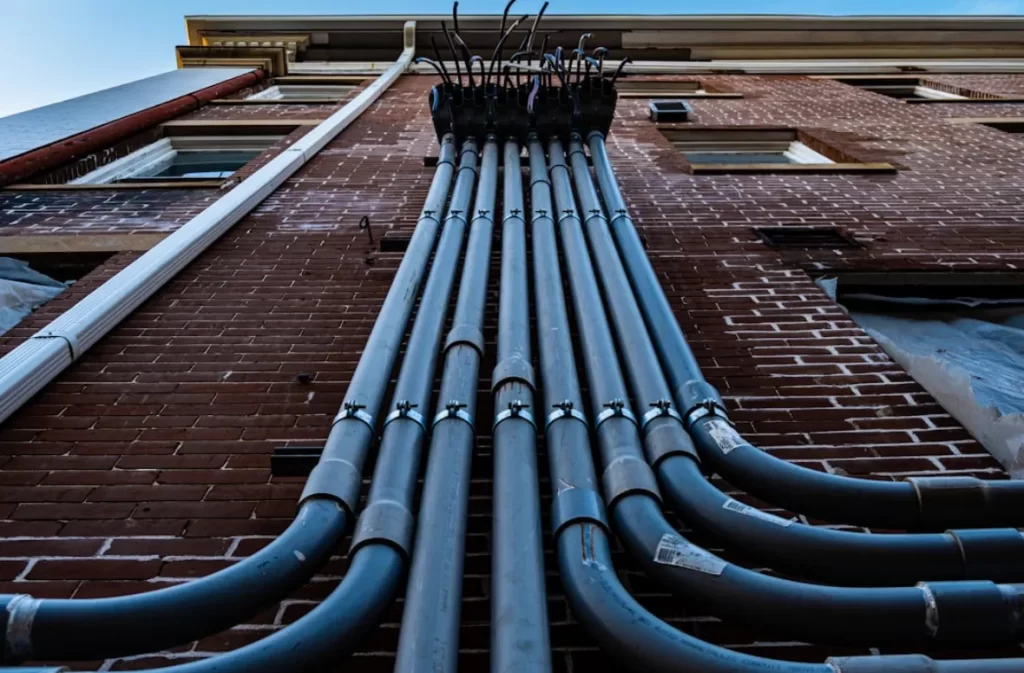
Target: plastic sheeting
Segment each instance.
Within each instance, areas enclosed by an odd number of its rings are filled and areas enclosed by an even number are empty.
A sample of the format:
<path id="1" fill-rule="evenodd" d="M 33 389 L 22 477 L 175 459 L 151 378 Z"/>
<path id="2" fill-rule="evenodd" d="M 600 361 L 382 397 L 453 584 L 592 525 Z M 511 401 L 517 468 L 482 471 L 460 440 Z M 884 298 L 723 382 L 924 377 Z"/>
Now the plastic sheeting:
<path id="1" fill-rule="evenodd" d="M 65 289 L 67 285 L 31 269 L 27 263 L 15 259 L 0 257 L 0 335 L 12 328 L 39 306 L 47 302 Z"/>
<path id="2" fill-rule="evenodd" d="M 1024 300 L 991 300 L 966 297 L 954 299 L 897 298 L 860 294 L 841 297 L 853 319 L 873 337 L 891 358 L 902 366 L 1016 478 L 1024 478 Z M 834 285 L 825 280 L 822 285 L 834 295 Z"/>

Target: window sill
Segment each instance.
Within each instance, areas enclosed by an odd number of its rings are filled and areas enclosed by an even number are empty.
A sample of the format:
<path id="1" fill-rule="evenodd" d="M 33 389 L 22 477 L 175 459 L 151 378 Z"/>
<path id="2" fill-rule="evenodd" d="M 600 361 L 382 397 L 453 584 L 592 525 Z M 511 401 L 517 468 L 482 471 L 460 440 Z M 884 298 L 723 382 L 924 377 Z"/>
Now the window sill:
<path id="1" fill-rule="evenodd" d="M 946 99 L 941 98 L 933 99 L 905 99 L 903 102 L 910 104 L 936 104 L 940 103 L 969 104 L 987 104 L 1010 103 L 1024 103 L 1024 97 L 1008 97 L 1004 98 L 986 99 L 978 98 Z"/>
<path id="2" fill-rule="evenodd" d="M 295 98 L 293 99 L 218 99 L 210 101 L 209 104 L 218 105 L 290 105 L 294 104 L 319 105 L 325 105 L 336 106 L 345 99 L 341 98 L 334 100 L 327 100 L 315 98 Z"/>
<path id="3" fill-rule="evenodd" d="M 3 187 L 3 191 L 71 191 L 94 190 L 126 190 L 169 189 L 218 188 L 225 184 L 228 180 L 183 180 L 179 181 L 147 182 L 143 183 L 102 183 L 80 184 L 31 184 L 27 183 L 13 184 Z"/>
<path id="4" fill-rule="evenodd" d="M 714 174 L 754 174 L 777 173 L 878 173 L 891 174 L 896 172 L 896 168 L 888 163 L 834 163 L 830 164 L 691 164 L 693 174 L 709 175 Z"/>
<path id="5" fill-rule="evenodd" d="M 741 99 L 745 96 L 741 93 L 722 92 L 720 93 L 704 93 L 658 92 L 627 92 L 617 93 L 620 99 L 699 99 Z"/>

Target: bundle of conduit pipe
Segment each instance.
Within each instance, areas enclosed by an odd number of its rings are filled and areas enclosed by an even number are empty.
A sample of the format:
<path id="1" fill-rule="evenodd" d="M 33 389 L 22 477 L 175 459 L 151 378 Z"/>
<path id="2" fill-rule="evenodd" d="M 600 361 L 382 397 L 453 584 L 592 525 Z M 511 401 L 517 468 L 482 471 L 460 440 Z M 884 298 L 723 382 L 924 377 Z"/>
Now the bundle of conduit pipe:
<path id="1" fill-rule="evenodd" d="M 171 673 L 274 673 L 322 668 L 350 652 L 375 627 L 407 576 L 396 672 L 455 673 L 458 663 L 462 573 L 480 369 L 486 343 L 483 328 L 495 225 L 500 224 L 500 289 L 497 364 L 492 373 L 494 477 L 491 668 L 495 673 L 551 671 L 542 547 L 537 439 L 543 432 L 553 493 L 552 528 L 561 579 L 576 619 L 627 670 L 660 673 L 1003 673 L 1024 671 L 1024 658 L 937 660 L 918 654 L 831 658 L 822 664 L 788 662 L 732 652 L 679 631 L 643 608 L 619 583 L 610 552 L 613 534 L 648 575 L 680 598 L 709 606 L 713 613 L 793 640 L 906 648 L 991 646 L 1021 641 L 1024 617 L 1024 543 L 1024 485 L 959 477 L 876 482 L 818 473 L 769 456 L 739 437 L 717 392 L 704 378 L 651 265 L 616 180 L 605 146 L 625 61 L 606 71 L 602 46 L 585 53 L 586 33 L 573 51 L 533 49 L 545 3 L 507 61 L 502 48 L 528 16 L 508 24 L 509 2 L 490 61 L 469 54 L 453 11 L 453 30 L 443 25 L 454 78 L 435 44 L 439 83 L 428 100 L 440 143 L 437 167 L 415 231 L 360 359 L 318 464 L 308 478 L 295 522 L 271 545 L 236 565 L 194 582 L 129 597 L 81 600 L 1 596 L 4 638 L 1 673 L 59 672 L 59 667 L 18 667 L 22 661 L 102 659 L 150 652 L 187 643 L 244 621 L 304 583 L 322 566 L 354 520 L 349 570 L 339 587 L 312 612 L 267 638 L 222 656 L 162 669 Z M 814 527 L 768 514 L 727 497 L 708 480 L 713 473 L 764 501 L 823 520 L 914 531 L 906 534 L 865 534 Z M 665 506 L 691 527 L 795 580 L 735 566 L 689 541 L 667 521 Z M 375 438 L 380 442 L 365 507 L 358 511 L 362 474 Z M 407 331 L 408 340 L 390 405 L 383 399 Z M 419 512 L 413 504 L 425 448 L 428 452 Z M 451 328 L 443 331 L 459 275 Z M 530 334 L 530 269 L 536 333 Z M 526 147 L 529 169 L 525 188 L 520 156 Z M 497 205 L 499 166 L 503 175 L 500 215 Z M 441 394 L 430 399 L 437 375 Z M 539 350 L 537 378 L 531 348 Z"/>

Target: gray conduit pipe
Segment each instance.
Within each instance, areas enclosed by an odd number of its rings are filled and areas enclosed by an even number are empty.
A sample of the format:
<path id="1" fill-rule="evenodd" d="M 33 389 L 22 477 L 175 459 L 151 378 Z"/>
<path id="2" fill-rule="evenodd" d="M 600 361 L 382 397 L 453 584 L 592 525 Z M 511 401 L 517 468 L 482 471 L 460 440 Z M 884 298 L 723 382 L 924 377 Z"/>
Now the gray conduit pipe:
<path id="1" fill-rule="evenodd" d="M 468 140 L 462 147 L 458 175 L 448 213 L 443 222 L 443 232 L 415 322 L 395 394 L 395 409 L 384 421 L 384 434 L 366 506 L 357 524 L 349 554 L 350 565 L 341 584 L 309 614 L 271 636 L 223 655 L 150 671 L 162 673 L 272 673 L 309 671 L 346 654 L 374 627 L 393 598 L 406 569 L 413 524 L 411 509 L 425 431 L 414 405 L 428 401 L 438 354 L 438 341 L 464 235 L 464 213 L 468 207 L 475 178 L 476 144 Z M 439 223 L 435 214 L 430 216 L 431 227 L 416 231 L 399 271 L 400 275 L 421 231 L 437 230 Z M 334 426 L 371 427 L 360 419 L 348 414 Z M 368 345 L 359 363 L 383 354 Z M 339 485 L 349 483 L 344 468 L 333 471 Z M 339 456 L 348 453 L 342 444 L 329 444 Z M 399 341 L 406 330 L 391 331 Z M 451 136 L 445 136 L 444 145 L 451 145 Z M 5 670 L 17 673 L 23 669 L 13 668 Z M 416 293 L 406 294 L 411 302 Z"/>
<path id="2" fill-rule="evenodd" d="M 551 655 L 548 629 L 536 446 L 537 423 L 543 423 L 546 414 L 536 409 L 534 398 L 534 372 L 532 366 L 524 195 L 519 142 L 510 138 L 504 145 L 504 185 L 499 316 L 497 344 L 497 363 L 492 378 L 496 416 L 493 434 L 494 487 L 491 604 L 491 670 L 495 673 L 543 673 L 551 671 Z M 535 201 L 533 216 L 538 217 Z"/>
<path id="3" fill-rule="evenodd" d="M 464 553 L 472 454 L 475 443 L 475 418 L 479 367 L 484 347 L 482 330 L 490 259 L 498 164 L 498 146 L 496 137 L 489 136 L 485 144 L 474 213 L 453 322 L 444 345 L 445 355 L 437 413 L 432 420 L 432 434 L 421 502 L 412 564 L 407 585 L 395 672 L 402 673 L 454 673 L 457 668 Z M 471 212 L 467 202 L 462 212 Z"/>
<path id="4" fill-rule="evenodd" d="M 999 581 L 1019 579 L 1024 571 L 1024 537 L 1014 528 L 978 530 L 965 529 L 936 534 L 899 534 L 871 535 L 814 527 L 779 519 L 732 500 L 705 481 L 695 464 L 696 457 L 691 453 L 685 458 L 660 456 L 652 463 L 674 508 L 692 525 L 707 532 L 762 563 L 812 579 L 857 584 L 900 585 L 926 580 L 989 579 Z M 655 346 L 664 354 L 683 348 L 688 355 L 677 359 L 688 361 L 693 359 L 685 342 L 666 348 L 660 341 L 668 331 L 681 334 L 673 316 L 659 316 L 652 322 L 651 313 L 670 309 L 629 219 L 599 135 L 590 135 L 591 152 L 606 206 L 614 215 L 611 228 L 618 240 L 621 257 Z M 695 433 L 704 457 L 717 466 L 708 436 Z M 731 429 L 716 436 L 738 437 Z M 637 268 L 641 266 L 640 281 L 654 283 L 640 287 Z M 631 248 L 633 244 L 639 245 L 639 253 Z M 847 482 L 862 483 L 845 478 Z"/>
<path id="5" fill-rule="evenodd" d="M 824 665 L 787 662 L 745 655 L 706 643 L 669 626 L 639 605 L 622 587 L 613 567 L 608 542 L 608 527 L 597 491 L 584 428 L 574 436 L 553 436 L 557 427 L 569 429 L 582 423 L 560 423 L 547 428 L 552 482 L 556 490 L 552 516 L 562 580 L 575 615 L 605 650 L 617 656 L 623 665 L 640 673 L 880 673 L 1006 673 L 1024 665 L 1024 659 L 1009 660 L 936 662 L 920 655 L 902 656 L 831 658 Z M 538 327 L 543 381 L 548 399 L 555 399 L 562 389 L 547 390 L 554 384 L 576 381 L 569 334 L 561 289 L 557 284 L 557 258 L 553 250 L 545 252 L 543 248 L 554 244 L 554 236 L 535 225 L 534 242 L 537 296 L 545 299 L 538 302 Z M 604 476 L 605 500 L 613 508 L 630 500 L 657 507 L 650 478 L 644 478 L 642 460 L 627 461 L 635 470 L 632 489 L 621 479 L 608 478 L 616 465 L 606 463 Z M 552 167 L 551 175 L 561 221 L 571 223 L 577 234 L 562 237 L 563 243 L 583 244 L 567 174 Z M 579 322 L 582 355 L 589 374 L 612 368 L 612 380 L 617 372 L 616 359 L 597 360 L 602 348 L 592 348 L 583 333 L 593 322 Z M 550 143 L 552 162 L 565 161 L 558 140 Z M 544 163 L 539 143 L 531 144 L 531 165 Z M 595 418 L 599 437 L 614 417 Z M 581 315 L 579 299 L 574 297 L 577 317 L 590 315 L 590 304 Z M 707 557 L 682 555 L 694 564 L 703 563 Z M 638 443 L 636 428 L 625 428 L 632 431 L 634 445 Z M 563 250 L 572 275 L 569 250 Z M 601 447 L 602 458 L 612 453 Z M 604 315 L 599 303 L 592 309 Z M 570 281 L 575 295 L 578 281 Z M 611 340 L 606 324 L 602 332 Z M 583 287 L 583 295 L 594 294 Z"/>
<path id="6" fill-rule="evenodd" d="M 759 450 L 741 438 L 727 418 L 720 395 L 705 379 L 681 330 L 631 220 L 608 159 L 603 136 L 595 131 L 587 135 L 596 175 L 611 217 L 610 224 L 622 259 L 675 398 L 704 461 L 731 484 L 762 499 L 800 513 L 827 520 L 880 528 L 937 530 L 1001 526 L 1024 527 L 1024 481 L 989 481 L 968 477 L 935 477 L 909 478 L 901 482 L 870 481 L 814 471 L 774 457 Z"/>
<path id="7" fill-rule="evenodd" d="M 448 196 L 454 170 L 454 140 L 446 135 L 442 142 L 439 159 L 422 214 L 346 392 L 344 407 L 335 419 L 323 455 L 307 481 L 298 515 L 288 529 L 266 548 L 220 572 L 186 583 L 142 594 L 98 599 L 37 599 L 23 595 L 0 596 L 0 624 L 5 635 L 2 663 L 15 663 L 25 660 L 86 660 L 140 654 L 178 645 L 215 633 L 248 619 L 265 605 L 276 602 L 309 579 L 329 557 L 357 512 L 363 466 L 371 444 L 376 418 L 437 238 L 439 214 Z"/>
<path id="8" fill-rule="evenodd" d="M 1023 600 L 1015 587 L 983 581 L 922 583 L 910 588 L 847 588 L 799 583 L 758 573 L 728 563 L 683 539 L 665 520 L 656 499 L 633 494 L 610 506 L 614 528 L 648 573 L 678 595 L 705 600 L 717 614 L 803 640 L 815 642 L 921 644 L 931 642 L 970 644 L 1019 641 L 1018 617 Z M 653 466 L 674 456 L 687 461 L 695 454 L 678 413 L 669 405 L 670 394 L 614 244 L 589 173 L 581 139 L 574 135 L 570 143 L 570 154 L 581 210 L 587 214 L 584 227 L 597 274 L 590 272 L 601 285 L 624 368 L 628 371 L 634 398 L 647 401 L 648 412 L 634 421 L 641 431 L 647 459 Z M 567 220 L 562 225 L 566 259 L 581 258 L 580 267 L 590 266 L 576 236 L 566 236 L 567 229 L 580 229 L 578 222 Z M 564 172 L 554 173 L 564 160 L 560 148 L 552 144 L 551 159 L 557 196 Z M 574 295 L 589 297 L 577 288 L 589 274 L 571 274 Z M 599 314 L 597 307 L 577 305 L 577 313 Z M 597 340 L 612 336 L 588 326 Z M 698 565 L 679 561 L 683 557 L 701 559 Z"/>

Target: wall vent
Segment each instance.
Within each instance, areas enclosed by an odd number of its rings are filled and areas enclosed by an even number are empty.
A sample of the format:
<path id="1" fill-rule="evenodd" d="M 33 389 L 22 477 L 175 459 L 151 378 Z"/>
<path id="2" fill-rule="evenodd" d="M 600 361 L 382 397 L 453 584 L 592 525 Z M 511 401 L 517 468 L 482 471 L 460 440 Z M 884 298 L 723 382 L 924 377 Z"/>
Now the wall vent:
<path id="1" fill-rule="evenodd" d="M 665 123 L 680 122 L 684 122 L 688 121 L 688 116 L 692 112 L 692 108 L 690 104 L 684 101 L 678 100 L 652 100 L 649 104 L 649 109 L 650 119 L 655 122 Z"/>
<path id="2" fill-rule="evenodd" d="M 380 238 L 379 248 L 380 252 L 393 253 L 406 251 L 411 240 L 411 236 L 404 234 L 387 234 Z"/>
<path id="3" fill-rule="evenodd" d="M 863 247 L 847 234 L 834 227 L 765 227 L 755 229 L 756 233 L 765 244 L 774 248 L 821 249 L 847 249 Z"/>

